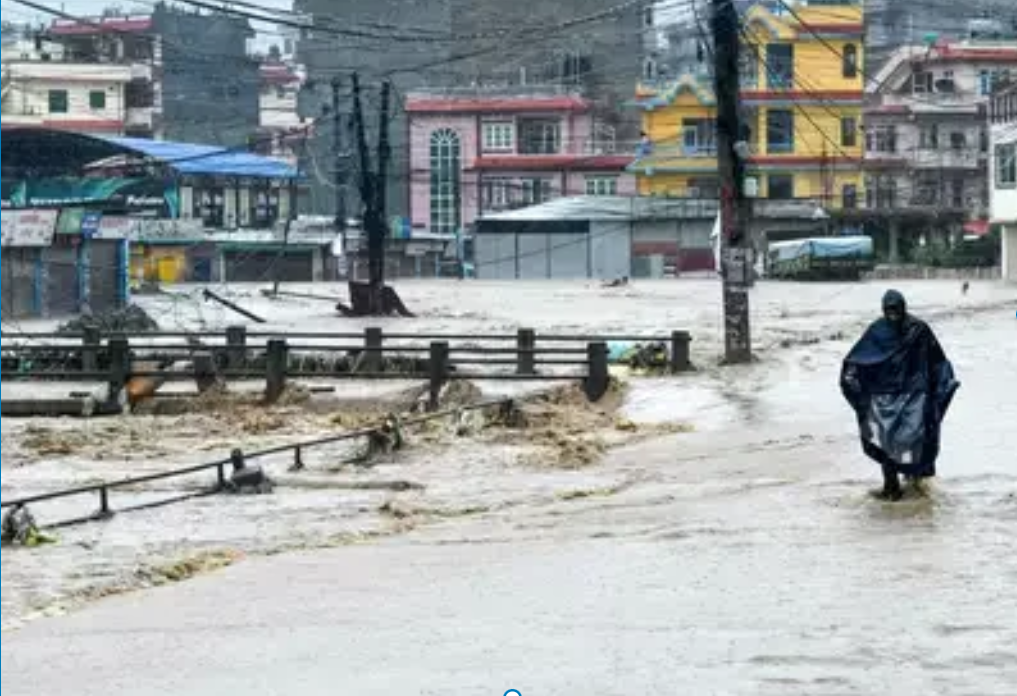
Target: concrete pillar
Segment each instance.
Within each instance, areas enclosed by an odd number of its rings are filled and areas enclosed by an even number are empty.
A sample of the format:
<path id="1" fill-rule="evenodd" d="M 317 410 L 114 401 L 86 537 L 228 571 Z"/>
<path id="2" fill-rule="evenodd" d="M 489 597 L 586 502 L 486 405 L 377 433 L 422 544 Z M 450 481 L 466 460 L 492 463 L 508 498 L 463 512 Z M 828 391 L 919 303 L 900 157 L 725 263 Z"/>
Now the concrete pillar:
<path id="1" fill-rule="evenodd" d="M 313 254 L 312 263 L 312 282 L 317 283 L 323 282 L 325 277 L 324 256 L 322 247 L 315 247 L 312 253 Z"/>
<path id="2" fill-rule="evenodd" d="M 1017 283 L 1017 224 L 1009 225 L 1003 227 L 1002 236 L 1002 276 L 1005 282 Z"/>
<path id="3" fill-rule="evenodd" d="M 901 230 L 900 222 L 895 220 L 890 222 L 889 227 L 889 263 L 894 264 L 900 263 L 900 236 Z"/>

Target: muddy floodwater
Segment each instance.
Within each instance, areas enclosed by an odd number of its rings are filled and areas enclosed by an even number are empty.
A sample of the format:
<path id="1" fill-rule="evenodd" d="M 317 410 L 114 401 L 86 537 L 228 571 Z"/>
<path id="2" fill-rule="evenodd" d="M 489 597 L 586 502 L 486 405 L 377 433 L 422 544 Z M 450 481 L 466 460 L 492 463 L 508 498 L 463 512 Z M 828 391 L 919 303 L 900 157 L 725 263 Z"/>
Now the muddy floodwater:
<path id="1" fill-rule="evenodd" d="M 588 332 L 689 329 L 696 336 L 697 375 L 631 381 L 614 427 L 602 419 L 562 421 L 574 440 L 595 429 L 602 447 L 569 462 L 544 440 L 433 437 L 403 457 L 358 474 L 330 470 L 343 451 L 321 451 L 301 477 L 286 473 L 287 460 L 269 462 L 282 485 L 274 495 L 255 499 L 207 499 L 65 532 L 52 548 L 3 551 L 3 689 L 13 694 L 223 694 L 336 694 L 450 694 L 699 694 L 785 696 L 909 695 L 1014 696 L 1017 683 L 1017 292 L 994 285 L 975 286 L 966 298 L 953 283 L 902 283 L 916 314 L 930 320 L 964 383 L 945 427 L 940 476 L 929 495 L 886 505 L 869 498 L 879 473 L 861 454 L 853 424 L 836 386 L 840 358 L 878 305 L 884 285 L 763 285 L 753 294 L 760 362 L 750 367 L 718 370 L 719 290 L 713 281 L 636 285 L 618 295 L 592 286 L 502 285 L 408 284 L 404 295 L 423 315 L 410 330 L 508 331 L 518 326 Z M 183 415 L 174 421 L 3 422 L 3 497 L 199 460 L 236 439 L 267 445 L 334 429 L 324 414 L 283 425 Z M 251 291 L 247 298 L 282 328 L 320 327 L 326 309 L 302 302 L 275 308 Z M 159 310 L 184 326 L 231 324 L 179 298 Z M 413 490 L 351 489 L 354 482 L 413 482 Z M 129 494 L 141 498 L 188 490 L 169 483 Z M 38 439 L 68 430 L 46 454 Z M 165 586 L 112 598 L 114 589 Z M 183 584 L 172 581 L 228 566 Z"/>

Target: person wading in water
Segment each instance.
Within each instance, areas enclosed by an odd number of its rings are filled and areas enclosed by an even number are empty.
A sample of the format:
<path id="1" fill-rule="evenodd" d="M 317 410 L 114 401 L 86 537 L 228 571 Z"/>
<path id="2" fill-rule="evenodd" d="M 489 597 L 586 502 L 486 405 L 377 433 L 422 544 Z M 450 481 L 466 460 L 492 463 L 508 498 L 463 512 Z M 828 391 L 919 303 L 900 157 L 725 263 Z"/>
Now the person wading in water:
<path id="1" fill-rule="evenodd" d="M 842 393 L 856 414 L 864 453 L 882 467 L 884 486 L 876 495 L 882 499 L 899 502 L 903 497 L 902 476 L 916 484 L 936 476 L 936 464 L 940 450 L 941 425 L 959 387 L 952 365 L 929 325 L 908 313 L 907 301 L 901 293 L 891 290 L 883 298 L 883 317 L 872 324 L 844 360 L 840 380 Z"/>

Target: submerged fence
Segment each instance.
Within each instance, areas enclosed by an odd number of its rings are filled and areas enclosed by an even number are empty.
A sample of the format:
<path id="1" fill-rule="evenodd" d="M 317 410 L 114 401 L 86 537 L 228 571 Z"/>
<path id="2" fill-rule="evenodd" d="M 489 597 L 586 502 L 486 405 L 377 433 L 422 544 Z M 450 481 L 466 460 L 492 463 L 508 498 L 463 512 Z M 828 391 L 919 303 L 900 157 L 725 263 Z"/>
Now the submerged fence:
<path id="1" fill-rule="evenodd" d="M 110 520 L 114 515 L 153 509 L 226 492 L 231 482 L 238 476 L 251 469 L 246 467 L 249 463 L 284 454 L 292 455 L 292 470 L 297 471 L 304 469 L 304 455 L 308 450 L 369 437 L 385 431 L 387 424 L 383 423 L 377 426 L 354 430 L 293 444 L 289 444 L 254 452 L 236 453 L 227 458 L 178 469 L 65 489 L 0 502 L 0 510 L 9 511 L 22 509 L 28 506 L 67 499 L 89 496 L 97 496 L 98 508 L 93 514 L 41 525 L 46 528 L 54 529 Z M 152 483 L 215 472 L 215 483 L 192 492 L 115 510 L 111 502 L 111 493 Z M 410 427 L 472 411 L 494 408 L 507 412 L 514 408 L 515 399 L 504 397 L 403 419 L 400 426 Z"/>

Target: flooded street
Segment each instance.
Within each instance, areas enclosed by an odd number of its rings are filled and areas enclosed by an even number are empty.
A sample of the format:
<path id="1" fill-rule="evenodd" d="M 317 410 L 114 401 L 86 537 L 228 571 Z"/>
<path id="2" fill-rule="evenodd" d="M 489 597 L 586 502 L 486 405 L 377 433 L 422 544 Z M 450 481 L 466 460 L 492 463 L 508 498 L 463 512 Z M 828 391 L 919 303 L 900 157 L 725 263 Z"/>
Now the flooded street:
<path id="1" fill-rule="evenodd" d="M 269 463 L 281 486 L 274 496 L 255 499 L 207 499 L 65 532 L 56 547 L 3 552 L 3 688 L 13 694 L 190 694 L 309 695 L 440 694 L 672 694 L 792 696 L 903 695 L 1012 696 L 1017 689 L 1017 333 L 1015 291 L 986 283 L 963 300 L 955 283 L 903 283 L 916 314 L 932 323 L 964 384 L 945 425 L 940 474 L 930 496 L 887 505 L 869 498 L 879 470 L 861 454 L 852 418 L 836 387 L 840 360 L 879 305 L 883 285 L 822 286 L 763 285 L 753 294 L 759 365 L 719 370 L 719 289 L 714 281 L 637 285 L 620 296 L 582 286 L 476 286 L 467 294 L 448 284 L 408 284 L 403 296 L 424 316 L 399 330 L 508 332 L 523 324 L 541 330 L 601 332 L 693 331 L 699 374 L 676 379 L 632 381 L 622 415 L 645 430 L 646 437 L 609 438 L 602 459 L 580 466 L 532 460 L 531 443 L 505 438 L 419 441 L 407 456 L 360 474 L 329 472 L 342 451 L 317 452 L 306 475 L 288 475 L 285 458 Z M 24 458 L 27 428 L 58 428 L 58 423 L 4 423 L 3 496 L 191 462 L 230 440 L 230 425 L 185 416 L 171 428 L 158 421 L 89 423 L 109 457 L 93 458 L 97 447 L 79 443 L 72 454 Z M 233 552 L 247 557 L 225 570 L 176 585 L 151 576 L 156 569 L 202 551 L 230 566 Z M 329 429 L 329 420 L 308 418 L 292 428 L 242 430 L 239 436 L 264 445 Z M 118 586 L 170 585 L 82 607 L 72 597 L 102 597 Z M 286 309 L 290 329 L 321 324 L 316 306 Z M 348 482 L 413 481 L 420 490 L 352 490 Z M 194 306 L 180 302 L 173 321 L 193 327 L 200 319 Z M 611 430 L 590 419 L 570 427 Z M 229 323 L 227 317 L 204 318 L 207 326 Z"/>

